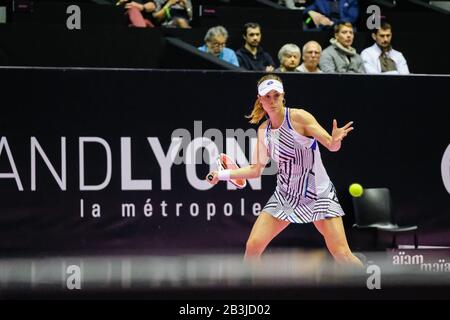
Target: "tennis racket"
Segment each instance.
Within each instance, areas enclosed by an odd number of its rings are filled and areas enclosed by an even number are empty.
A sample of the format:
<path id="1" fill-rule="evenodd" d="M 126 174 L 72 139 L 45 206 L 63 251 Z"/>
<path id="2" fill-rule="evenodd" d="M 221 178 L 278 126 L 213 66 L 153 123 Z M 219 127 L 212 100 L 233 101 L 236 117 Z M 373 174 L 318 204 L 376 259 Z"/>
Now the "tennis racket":
<path id="1" fill-rule="evenodd" d="M 240 168 L 239 167 L 235 161 L 234 161 L 227 155 L 223 153 L 221 153 L 218 157 L 216 162 L 217 164 L 217 171 L 229 169 L 231 170 Z M 227 180 L 239 189 L 242 189 L 246 187 L 247 181 L 246 179 L 229 179 L 231 180 Z M 207 177 L 211 181 L 213 178 L 212 174 Z"/>

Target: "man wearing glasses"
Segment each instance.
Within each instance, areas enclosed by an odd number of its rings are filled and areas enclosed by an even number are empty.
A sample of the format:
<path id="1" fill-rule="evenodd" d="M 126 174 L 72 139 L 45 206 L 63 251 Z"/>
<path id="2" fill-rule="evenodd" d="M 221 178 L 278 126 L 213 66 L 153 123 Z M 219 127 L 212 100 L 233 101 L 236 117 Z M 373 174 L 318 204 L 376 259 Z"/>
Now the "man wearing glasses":
<path id="1" fill-rule="evenodd" d="M 217 26 L 209 29 L 206 34 L 204 39 L 205 43 L 204 45 L 198 48 L 201 51 L 209 53 L 217 57 L 222 60 L 239 67 L 239 63 L 235 51 L 229 48 L 226 48 L 226 44 L 228 37 L 228 33 L 226 29 L 222 26 Z"/>

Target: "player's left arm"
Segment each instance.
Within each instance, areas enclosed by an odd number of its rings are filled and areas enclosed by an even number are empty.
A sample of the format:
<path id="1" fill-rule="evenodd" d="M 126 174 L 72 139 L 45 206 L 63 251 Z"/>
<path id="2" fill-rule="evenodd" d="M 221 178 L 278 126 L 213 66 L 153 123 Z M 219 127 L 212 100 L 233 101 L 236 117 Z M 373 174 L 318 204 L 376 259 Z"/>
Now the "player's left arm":
<path id="1" fill-rule="evenodd" d="M 295 122 L 299 123 L 304 130 L 304 136 L 311 136 L 318 140 L 318 141 L 330 151 L 335 152 L 340 149 L 342 140 L 346 137 L 348 133 L 354 129 L 352 126 L 353 122 L 352 121 L 348 122 L 345 126 L 338 128 L 336 119 L 333 120 L 333 126 L 331 135 L 319 124 L 313 115 L 306 111 L 301 109 L 293 109 Z"/>

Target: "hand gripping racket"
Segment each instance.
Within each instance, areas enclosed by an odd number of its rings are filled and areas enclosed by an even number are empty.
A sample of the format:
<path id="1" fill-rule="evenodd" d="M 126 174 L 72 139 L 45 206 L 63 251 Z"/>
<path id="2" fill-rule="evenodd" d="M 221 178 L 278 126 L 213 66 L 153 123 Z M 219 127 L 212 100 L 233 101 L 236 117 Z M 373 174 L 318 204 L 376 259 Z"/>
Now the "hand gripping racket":
<path id="1" fill-rule="evenodd" d="M 221 153 L 218 157 L 216 162 L 217 162 L 217 171 L 229 169 L 233 170 L 234 169 L 238 169 L 239 167 L 230 157 L 223 153 Z M 243 189 L 246 185 L 248 180 L 244 179 L 230 179 L 229 182 L 236 186 L 239 189 Z M 211 181 L 213 178 L 213 176 L 209 174 L 207 178 Z"/>

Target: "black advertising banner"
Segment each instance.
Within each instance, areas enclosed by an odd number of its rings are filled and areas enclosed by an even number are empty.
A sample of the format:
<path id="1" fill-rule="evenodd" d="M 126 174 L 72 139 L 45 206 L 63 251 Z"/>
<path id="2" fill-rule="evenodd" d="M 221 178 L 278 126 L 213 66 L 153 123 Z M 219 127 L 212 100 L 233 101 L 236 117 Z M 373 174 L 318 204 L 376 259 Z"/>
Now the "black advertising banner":
<path id="1" fill-rule="evenodd" d="M 242 250 L 254 219 L 270 196 L 275 185 L 272 166 L 261 179 L 249 180 L 246 188 L 240 190 L 224 182 L 212 188 L 204 179 L 219 152 L 227 152 L 241 165 L 248 164 L 256 138 L 256 127 L 247 123 L 247 118 L 256 97 L 256 82 L 260 73 L 133 70 L 5 68 L 0 70 L 1 88 L 0 151 L 0 248 L 6 252 L 26 251 L 36 253 L 48 250 L 78 252 L 89 250 L 100 252 L 117 249 L 127 252 L 164 252 L 190 250 Z M 450 244 L 450 138 L 449 129 L 450 112 L 446 100 L 450 77 L 438 76 L 292 75 L 283 75 L 288 106 L 304 108 L 312 113 L 327 130 L 331 130 L 333 117 L 341 124 L 355 120 L 355 128 L 337 154 L 321 149 L 325 166 L 338 191 L 338 196 L 347 214 L 346 225 L 352 224 L 352 206 L 347 190 L 349 183 L 358 182 L 365 187 L 389 187 L 393 195 L 397 218 L 403 223 L 419 223 L 426 244 Z M 321 245 L 321 240 L 313 229 L 309 226 L 294 226 L 278 240 L 280 245 L 313 246 Z"/>

